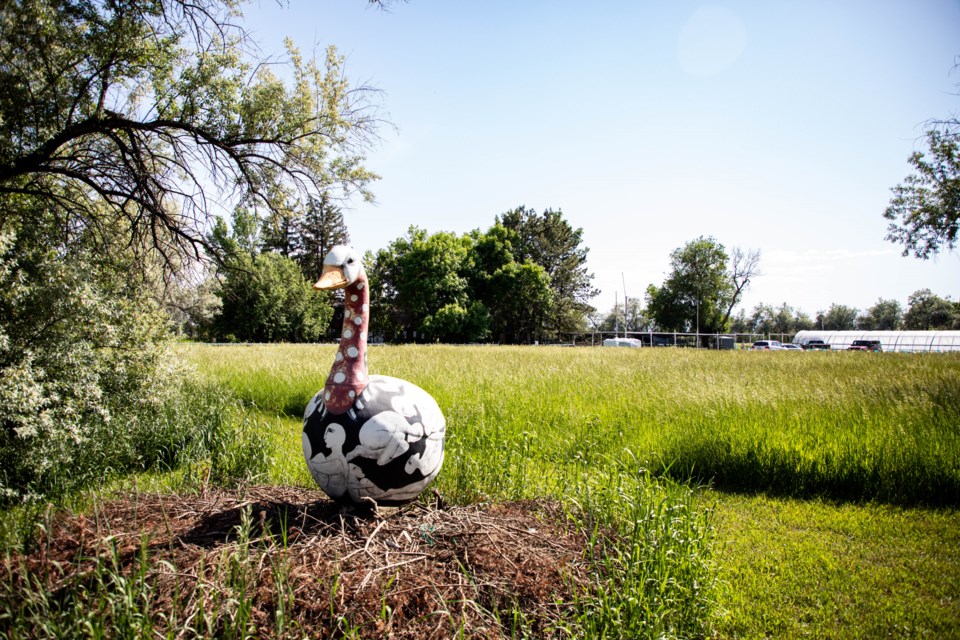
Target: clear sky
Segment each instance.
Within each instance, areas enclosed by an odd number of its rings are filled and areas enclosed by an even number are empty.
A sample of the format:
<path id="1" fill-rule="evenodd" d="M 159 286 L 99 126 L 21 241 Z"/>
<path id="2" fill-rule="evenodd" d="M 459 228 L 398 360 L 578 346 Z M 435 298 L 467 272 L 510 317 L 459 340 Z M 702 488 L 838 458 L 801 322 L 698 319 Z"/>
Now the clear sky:
<path id="1" fill-rule="evenodd" d="M 266 54 L 282 54 L 285 35 L 306 52 L 333 44 L 346 56 L 349 79 L 382 89 L 383 108 L 397 129 L 383 128 L 383 142 L 368 158 L 368 167 L 383 177 L 374 187 L 376 205 L 358 203 L 345 216 L 354 245 L 361 250 L 383 248 L 414 224 L 431 232 L 488 229 L 496 215 L 518 206 L 561 209 L 572 226 L 581 227 L 599 294 L 592 304 L 607 310 L 618 295 L 641 296 L 649 283 L 660 285 L 669 269 L 669 252 L 698 236 L 713 236 L 728 248 L 761 249 L 761 275 L 748 290 L 741 306 L 787 303 L 812 315 L 834 302 L 865 309 L 882 297 L 905 301 L 911 292 L 926 287 L 943 296 L 960 299 L 960 256 L 955 252 L 927 261 L 901 257 L 899 247 L 884 240 L 890 190 L 909 173 L 908 156 L 922 145 L 923 122 L 960 112 L 960 0 L 776 0 L 709 3 L 688 1 L 411 0 L 386 12 L 369 8 L 364 0 L 290 0 L 288 7 L 265 0 L 246 7 L 247 25 Z"/>

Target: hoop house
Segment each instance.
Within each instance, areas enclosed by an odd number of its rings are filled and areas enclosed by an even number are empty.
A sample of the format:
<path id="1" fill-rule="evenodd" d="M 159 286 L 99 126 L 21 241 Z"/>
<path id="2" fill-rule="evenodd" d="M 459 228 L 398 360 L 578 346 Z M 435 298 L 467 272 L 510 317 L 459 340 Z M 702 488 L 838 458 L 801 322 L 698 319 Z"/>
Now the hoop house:
<path id="1" fill-rule="evenodd" d="M 804 346 L 811 340 L 822 340 L 831 346 L 831 350 L 846 350 L 856 340 L 879 340 L 884 351 L 909 352 L 941 352 L 960 351 L 960 331 L 827 331 L 803 330 L 795 335 L 792 342 Z"/>

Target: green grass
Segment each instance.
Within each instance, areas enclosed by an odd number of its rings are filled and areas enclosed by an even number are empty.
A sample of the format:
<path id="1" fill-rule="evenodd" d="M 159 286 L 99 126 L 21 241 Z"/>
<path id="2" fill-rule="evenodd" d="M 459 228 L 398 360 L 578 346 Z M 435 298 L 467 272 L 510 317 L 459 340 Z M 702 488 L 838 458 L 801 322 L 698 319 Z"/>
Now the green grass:
<path id="1" fill-rule="evenodd" d="M 960 637 L 960 518 L 955 509 L 960 499 L 960 356 L 944 354 L 774 353 L 536 348 L 380 347 L 370 350 L 371 372 L 407 378 L 435 395 L 448 418 L 448 457 L 437 485 L 446 497 L 464 502 L 542 496 L 582 496 L 585 487 L 609 492 L 627 468 L 710 482 L 728 492 L 701 493 L 688 507 L 704 515 L 715 506 L 713 555 L 721 585 L 707 625 L 721 638 L 801 637 Z M 271 468 L 271 480 L 298 484 L 310 482 L 299 461 L 299 410 L 324 381 L 333 346 L 248 348 L 192 347 L 189 352 L 204 372 L 233 388 L 249 405 L 273 417 L 272 436 L 288 466 Z M 615 499 L 596 513 L 617 513 Z"/>
<path id="2" fill-rule="evenodd" d="M 960 638 L 960 518 L 956 511 L 907 508 L 873 504 L 857 505 L 752 496 L 720 495 L 716 515 L 718 536 L 715 553 L 722 558 L 719 578 L 723 586 L 715 628 L 720 638 Z"/>
<path id="3" fill-rule="evenodd" d="M 466 501 L 481 495 L 516 498 L 562 493 L 568 467 L 621 458 L 628 448 L 641 466 L 659 473 L 668 469 L 677 479 L 695 478 L 725 488 L 788 496 L 956 506 L 960 501 L 960 355 L 716 352 L 667 349 L 644 350 L 469 347 L 378 347 L 370 351 L 371 372 L 407 378 L 433 394 L 447 416 L 449 457 L 441 482 L 445 490 Z M 275 347 L 193 347 L 187 352 L 206 373 L 230 387 L 249 405 L 282 422 L 277 433 L 294 428 L 308 399 L 322 386 L 334 352 L 332 346 L 279 346 Z M 293 467 L 270 477 L 279 482 L 306 482 L 306 472 Z M 285 459 L 300 447 L 296 438 L 287 438 Z M 501 461 L 498 465 L 485 464 L 492 457 Z"/>
<path id="4" fill-rule="evenodd" d="M 695 637 L 917 637 L 960 638 L 960 374 L 960 356 L 952 354 L 772 353 L 644 349 L 410 346 L 370 348 L 370 373 L 398 376 L 422 386 L 436 398 L 447 418 L 447 457 L 436 486 L 448 502 L 465 503 L 547 497 L 561 500 L 591 537 L 590 555 L 601 589 L 578 604 L 578 614 L 568 622 L 571 636 L 592 638 Z M 205 378 L 230 391 L 241 402 L 221 443 L 212 443 L 210 461 L 138 478 L 139 485 L 189 490 L 201 479 L 226 483 L 246 477 L 277 484 L 312 486 L 300 449 L 301 411 L 323 384 L 336 347 L 279 345 L 266 347 L 185 345 L 179 348 Z M 100 609 L 115 601 L 139 597 L 109 590 Z M 598 533 L 618 531 L 616 543 Z M 499 612 L 507 629 L 512 612 Z M 242 622 L 242 608 L 229 615 Z"/>

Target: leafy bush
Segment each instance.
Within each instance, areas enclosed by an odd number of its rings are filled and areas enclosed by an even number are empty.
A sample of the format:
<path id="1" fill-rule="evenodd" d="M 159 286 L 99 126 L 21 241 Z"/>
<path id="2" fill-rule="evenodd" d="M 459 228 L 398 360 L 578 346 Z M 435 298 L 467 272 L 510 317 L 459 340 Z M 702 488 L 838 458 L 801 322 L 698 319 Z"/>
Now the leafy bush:
<path id="1" fill-rule="evenodd" d="M 136 268 L 131 250 L 95 251 L 86 243 L 82 232 L 53 248 L 46 242 L 54 222 L 40 210 L 32 224 L 0 231 L 0 503 L 22 502 L 59 494 L 124 472 L 154 468 L 169 468 L 208 452 L 210 442 L 226 429 L 224 422 L 230 399 L 222 393 L 194 383 L 194 374 L 170 352 L 168 331 L 149 272 Z"/>

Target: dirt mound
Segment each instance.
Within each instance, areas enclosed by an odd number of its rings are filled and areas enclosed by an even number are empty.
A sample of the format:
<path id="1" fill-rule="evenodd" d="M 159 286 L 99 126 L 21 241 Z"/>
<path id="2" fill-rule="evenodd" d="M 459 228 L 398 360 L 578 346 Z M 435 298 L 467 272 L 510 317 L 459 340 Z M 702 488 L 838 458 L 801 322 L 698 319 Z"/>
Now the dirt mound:
<path id="1" fill-rule="evenodd" d="M 91 584 L 118 583 L 103 580 L 104 566 L 142 585 L 135 598 L 143 601 L 155 632 L 166 634 L 229 635 L 245 626 L 261 637 L 291 636 L 385 638 L 508 637 L 518 623 L 538 638 L 556 635 L 577 594 L 589 584 L 584 555 L 587 542 L 583 533 L 574 529 L 556 504 L 542 501 L 448 507 L 418 503 L 379 512 L 345 513 L 318 491 L 281 487 L 258 487 L 237 491 L 217 491 L 198 496 L 137 495 L 102 503 L 89 515 L 59 514 L 31 554 L 8 559 L 0 570 L 12 596 L 31 579 L 42 584 L 53 600 L 74 599 L 93 592 Z"/>

